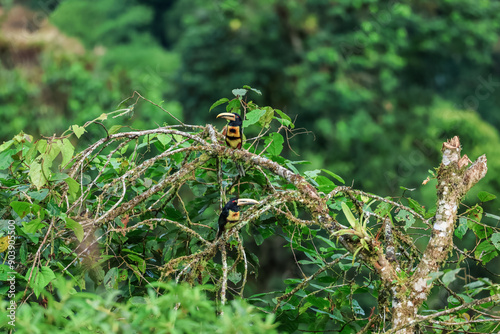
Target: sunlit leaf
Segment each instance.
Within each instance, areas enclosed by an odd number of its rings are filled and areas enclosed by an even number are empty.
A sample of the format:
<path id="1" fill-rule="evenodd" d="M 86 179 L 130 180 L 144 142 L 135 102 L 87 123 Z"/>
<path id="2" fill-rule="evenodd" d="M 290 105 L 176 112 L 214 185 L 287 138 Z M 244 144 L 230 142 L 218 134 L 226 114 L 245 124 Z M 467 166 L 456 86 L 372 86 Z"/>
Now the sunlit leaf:
<path id="1" fill-rule="evenodd" d="M 256 109 L 246 114 L 246 119 L 243 123 L 243 126 L 246 127 L 250 125 L 252 125 L 258 122 L 262 116 L 266 113 L 266 110 L 262 109 Z"/>
<path id="2" fill-rule="evenodd" d="M 485 191 L 480 191 L 477 196 L 481 202 L 485 202 L 493 200 L 497 198 L 496 196 L 492 194 Z"/>
<path id="3" fill-rule="evenodd" d="M 237 97 L 242 97 L 246 95 L 247 91 L 246 89 L 233 89 L 232 92 L 233 95 Z"/>
<path id="4" fill-rule="evenodd" d="M 229 99 L 227 98 L 222 98 L 213 103 L 209 110 L 209 112 L 216 107 L 229 101 Z"/>
<path id="5" fill-rule="evenodd" d="M 72 129 L 75 135 L 79 138 L 83 135 L 84 132 L 86 132 L 85 128 L 78 125 L 72 125 Z"/>

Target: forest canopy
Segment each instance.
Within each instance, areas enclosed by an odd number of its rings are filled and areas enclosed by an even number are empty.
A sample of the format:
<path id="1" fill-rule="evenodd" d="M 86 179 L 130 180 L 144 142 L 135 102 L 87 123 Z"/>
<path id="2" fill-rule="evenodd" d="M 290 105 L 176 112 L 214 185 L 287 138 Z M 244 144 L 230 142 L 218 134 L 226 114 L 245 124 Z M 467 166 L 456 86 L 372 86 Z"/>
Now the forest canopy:
<path id="1" fill-rule="evenodd" d="M 15 300 L 17 331 L 54 331 L 81 326 L 90 332 L 142 331 L 185 332 L 217 328 L 222 332 L 299 332 L 330 331 L 344 333 L 443 331 L 488 332 L 498 331 L 498 257 L 500 235 L 498 206 L 500 155 L 498 101 L 500 3 L 496 1 L 390 2 L 376 1 L 198 1 L 104 0 L 94 3 L 82 0 L 51 1 L 8 1 L 0 7 L 0 135 L 0 247 L 6 259 L 0 267 L 0 290 L 7 296 L 1 305 L 6 315 Z M 237 210 L 240 221 L 216 238 L 225 206 L 235 197 L 256 201 Z M 242 119 L 240 144 L 226 146 L 230 125 L 217 115 L 237 113 Z M 80 309 L 95 313 L 95 318 L 82 318 Z M 179 303 L 175 296 L 191 302 Z M 7 317 L 0 325 L 9 326 Z"/>

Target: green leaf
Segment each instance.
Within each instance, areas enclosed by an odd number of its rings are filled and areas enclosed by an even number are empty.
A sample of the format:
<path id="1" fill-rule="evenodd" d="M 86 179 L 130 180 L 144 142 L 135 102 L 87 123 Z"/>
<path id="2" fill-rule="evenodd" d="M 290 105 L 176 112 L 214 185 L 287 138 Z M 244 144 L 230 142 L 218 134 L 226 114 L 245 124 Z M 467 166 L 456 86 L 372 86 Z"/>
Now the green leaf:
<path id="1" fill-rule="evenodd" d="M 246 95 L 247 91 L 247 89 L 233 89 L 232 92 L 233 95 L 237 97 L 242 97 Z"/>
<path id="2" fill-rule="evenodd" d="M 22 263 L 25 263 L 27 259 L 28 254 L 28 250 L 27 243 L 25 240 L 21 245 L 20 250 L 19 248 L 20 259 Z"/>
<path id="3" fill-rule="evenodd" d="M 289 121 L 288 120 L 276 117 L 273 118 L 277 120 L 284 126 L 293 128 L 294 127 L 293 123 L 292 123 Z"/>
<path id="4" fill-rule="evenodd" d="M 352 308 L 356 314 L 364 316 L 365 314 L 364 310 L 363 309 L 359 304 L 357 300 L 353 299 L 352 302 Z"/>
<path id="5" fill-rule="evenodd" d="M 12 272 L 12 271 L 9 265 L 0 264 L 0 281 L 6 281 L 11 275 L 8 273 Z"/>
<path id="6" fill-rule="evenodd" d="M 111 135 L 116 133 L 124 126 L 120 125 L 114 125 L 108 130 L 108 134 Z"/>
<path id="7" fill-rule="evenodd" d="M 11 156 L 17 153 L 16 150 L 6 150 L 8 151 L 1 152 L 0 155 L 0 170 L 7 169 L 11 165 L 14 160 Z"/>
<path id="8" fill-rule="evenodd" d="M 261 127 L 265 127 L 268 128 L 274 116 L 274 110 L 270 107 L 265 107 L 264 110 L 265 110 L 265 114 L 259 119 L 259 124 Z"/>
<path id="9" fill-rule="evenodd" d="M 23 152 L 23 156 L 27 164 L 31 164 L 31 163 L 35 158 L 37 154 L 37 150 L 36 146 L 38 145 L 31 145 L 31 146 L 27 152 Z"/>
<path id="10" fill-rule="evenodd" d="M 227 98 L 222 98 L 218 100 L 214 103 L 212 105 L 209 110 L 209 112 L 216 107 L 229 101 L 229 99 Z"/>
<path id="11" fill-rule="evenodd" d="M 56 173 L 52 175 L 51 176 L 50 181 L 60 181 L 65 179 L 69 177 L 69 175 L 64 173 Z"/>
<path id="12" fill-rule="evenodd" d="M 500 216 L 491 214 L 489 213 L 485 213 L 485 215 L 484 213 L 485 217 L 491 218 L 496 220 L 500 220 Z"/>
<path id="13" fill-rule="evenodd" d="M 85 128 L 78 125 L 72 125 L 72 130 L 77 137 L 78 138 L 79 138 L 84 134 L 82 133 L 86 132 Z"/>
<path id="14" fill-rule="evenodd" d="M 500 250 L 500 233 L 496 232 L 498 233 L 494 233 L 491 237 L 491 241 L 497 250 Z"/>
<path id="15" fill-rule="evenodd" d="M 260 95 L 262 95 L 262 92 L 259 90 L 251 87 L 247 85 L 244 85 L 243 88 L 249 90 L 251 90 Z"/>
<path id="16" fill-rule="evenodd" d="M 345 202 L 342 202 L 341 204 L 342 210 L 352 228 L 355 229 L 356 229 L 357 224 L 357 220 L 356 219 L 349 208 Z"/>
<path id="17" fill-rule="evenodd" d="M 70 229 L 74 232 L 77 239 L 81 242 L 83 239 L 84 235 L 84 231 L 82 225 L 78 222 L 70 218 L 66 217 L 65 222 L 66 220 L 66 227 Z"/>
<path id="18" fill-rule="evenodd" d="M 274 132 L 276 133 L 272 133 L 269 137 L 265 139 L 265 146 L 269 145 L 266 152 L 274 156 L 278 156 L 281 152 L 283 149 L 284 139 L 282 135 L 278 133 Z"/>
<path id="19" fill-rule="evenodd" d="M 306 300 L 319 309 L 326 310 L 324 309 L 329 309 L 330 305 L 330 302 L 324 298 L 313 296 L 315 295 L 309 295 L 306 299 Z"/>
<path id="20" fill-rule="evenodd" d="M 485 191 L 480 191 L 477 196 L 481 202 L 485 202 L 493 200 L 497 198 L 496 196 L 492 194 Z"/>
<path id="21" fill-rule="evenodd" d="M 456 276 L 461 269 L 462 268 L 457 268 L 459 269 L 449 270 L 445 271 L 445 273 L 442 277 L 442 280 L 445 286 L 448 287 L 448 285 L 456 279 Z"/>
<path id="22" fill-rule="evenodd" d="M 42 171 L 42 164 L 37 161 L 33 161 L 30 166 L 29 171 L 29 176 L 33 185 L 34 185 L 39 189 L 44 186 L 47 182 L 46 176 L 50 178 L 50 173 L 47 173 L 47 170 Z M 45 176 L 44 174 L 45 171 Z"/>
<path id="23" fill-rule="evenodd" d="M 410 208 L 411 208 L 418 213 L 423 216 L 425 216 L 425 210 L 422 205 L 421 205 L 415 200 L 411 198 L 408 198 L 408 200 Z"/>
<path id="24" fill-rule="evenodd" d="M 140 273 L 144 273 L 146 268 L 146 263 L 143 258 L 140 257 L 134 254 L 127 254 L 127 256 L 129 259 L 138 263 L 138 269 L 142 272 Z"/>
<path id="25" fill-rule="evenodd" d="M 405 223 L 404 229 L 406 230 L 412 226 L 415 222 L 415 219 L 411 213 L 405 210 L 400 210 L 396 216 L 395 219 L 399 221 L 404 221 Z"/>
<path id="26" fill-rule="evenodd" d="M 67 138 L 65 138 L 61 141 L 57 141 L 60 150 L 62 154 L 62 160 L 61 165 L 62 167 L 66 165 L 73 157 L 73 155 L 75 148 Z"/>
<path id="27" fill-rule="evenodd" d="M 320 175 L 315 178 L 315 180 L 318 185 L 318 190 L 321 192 L 328 193 L 332 191 L 332 190 L 336 188 L 336 186 L 333 181 L 326 177 L 321 175 Z"/>
<path id="28" fill-rule="evenodd" d="M 7 149 L 13 144 L 14 144 L 14 140 L 10 140 L 6 142 L 5 142 L 1 145 L 0 146 L 0 152 L 1 152 Z"/>
<path id="29" fill-rule="evenodd" d="M 51 144 L 48 148 L 47 152 L 46 153 L 41 155 L 43 172 L 44 171 L 47 178 L 49 178 L 50 170 L 51 165 L 52 167 L 53 162 L 59 154 L 60 153 L 60 149 L 58 145 L 56 144 Z"/>
<path id="30" fill-rule="evenodd" d="M 118 270 L 118 268 L 116 267 L 112 267 L 106 274 L 103 281 L 104 285 L 107 290 L 113 290 L 117 288 Z"/>
<path id="31" fill-rule="evenodd" d="M 467 218 L 463 217 L 459 217 L 459 224 L 457 228 L 456 227 L 455 232 L 454 234 L 461 240 L 466 233 L 468 229 L 467 222 Z"/>
<path id="32" fill-rule="evenodd" d="M 236 99 L 234 99 L 230 101 L 226 107 L 226 111 L 228 112 L 239 113 L 240 111 L 241 104 L 240 100 Z"/>
<path id="33" fill-rule="evenodd" d="M 264 242 L 264 238 L 261 234 L 260 231 L 257 231 L 253 234 L 255 242 L 256 243 L 258 247 L 259 246 Z"/>
<path id="34" fill-rule="evenodd" d="M 102 121 L 107 119 L 108 117 L 109 116 L 105 113 L 101 113 L 101 115 L 95 120 L 100 121 Z"/>
<path id="35" fill-rule="evenodd" d="M 47 148 L 47 141 L 44 139 L 40 139 L 36 144 L 36 146 L 39 152 L 40 153 L 42 154 L 46 152 Z"/>
<path id="36" fill-rule="evenodd" d="M 468 228 L 472 230 L 480 239 L 484 239 L 491 235 L 493 232 L 492 228 L 483 226 L 483 225 L 477 223 L 481 221 L 483 213 L 483 208 L 479 206 L 475 206 L 473 209 L 469 210 L 468 219 L 467 220 L 467 224 Z"/>
<path id="37" fill-rule="evenodd" d="M 343 184 L 345 184 L 345 182 L 341 177 L 334 173 L 330 171 L 325 169 L 321 169 L 321 171 L 322 171 L 333 177 L 335 179 Z"/>
<path id="38" fill-rule="evenodd" d="M 468 217 L 472 220 L 477 221 L 475 222 L 480 222 L 482 219 L 483 212 L 483 208 L 481 206 L 477 205 L 468 211 Z"/>
<path id="39" fill-rule="evenodd" d="M 241 273 L 236 271 L 233 271 L 228 274 L 228 278 L 232 283 L 236 284 L 240 282 L 242 278 L 242 274 Z"/>
<path id="40" fill-rule="evenodd" d="M 293 124 L 291 118 L 283 112 L 282 111 L 278 109 L 274 109 L 275 112 L 278 113 L 278 114 L 281 118 L 286 120 Z"/>
<path id="41" fill-rule="evenodd" d="M 256 109 L 246 114 L 246 119 L 243 123 L 243 127 L 247 127 L 254 124 L 258 122 L 261 117 L 266 113 L 266 110 L 262 109 Z"/>
<path id="42" fill-rule="evenodd" d="M 34 234 L 35 233 L 47 225 L 44 221 L 43 223 L 40 218 L 37 218 L 24 225 L 24 230 L 26 233 L 30 233 Z"/>
<path id="43" fill-rule="evenodd" d="M 63 180 L 65 181 L 68 186 L 68 192 L 70 196 L 72 199 L 76 199 L 80 190 L 80 184 L 72 178 L 69 177 Z"/>
<path id="44" fill-rule="evenodd" d="M 30 285 L 33 289 L 36 296 L 38 298 L 40 294 L 43 290 L 50 282 L 56 278 L 52 270 L 49 267 L 43 266 L 40 269 L 37 267 L 34 268 L 30 283 Z M 32 266 L 26 274 L 25 279 L 28 280 L 32 271 Z"/>
<path id="45" fill-rule="evenodd" d="M 486 264 L 497 256 L 498 256 L 498 251 L 497 253 L 496 248 L 489 240 L 485 240 L 476 247 L 474 255 L 476 259 L 480 260 L 484 264 Z"/>
<path id="46" fill-rule="evenodd" d="M 10 205 L 13 209 L 18 215 L 21 219 L 31 212 L 31 205 L 30 203 L 22 202 L 15 201 L 15 202 L 10 203 Z"/>
<path id="47" fill-rule="evenodd" d="M 164 146 L 165 146 L 171 142 L 172 138 L 170 135 L 159 133 L 157 136 L 158 141 Z"/>
<path id="48" fill-rule="evenodd" d="M 285 279 L 284 282 L 285 284 L 290 285 L 298 284 L 302 282 L 302 280 L 297 278 L 287 278 L 289 279 Z"/>
<path id="49" fill-rule="evenodd" d="M 392 209 L 392 205 L 386 202 L 380 202 L 377 206 L 375 210 L 375 213 L 383 217 L 390 216 L 390 213 Z"/>
<path id="50" fill-rule="evenodd" d="M 44 199 L 45 199 L 49 192 L 49 189 L 44 188 L 39 191 L 34 191 L 26 193 L 33 199 L 37 201 L 41 201 Z"/>
<path id="51" fill-rule="evenodd" d="M 321 170 L 317 169 L 316 170 L 306 171 L 304 172 L 304 176 L 305 175 L 310 178 L 314 180 L 321 172 Z"/>

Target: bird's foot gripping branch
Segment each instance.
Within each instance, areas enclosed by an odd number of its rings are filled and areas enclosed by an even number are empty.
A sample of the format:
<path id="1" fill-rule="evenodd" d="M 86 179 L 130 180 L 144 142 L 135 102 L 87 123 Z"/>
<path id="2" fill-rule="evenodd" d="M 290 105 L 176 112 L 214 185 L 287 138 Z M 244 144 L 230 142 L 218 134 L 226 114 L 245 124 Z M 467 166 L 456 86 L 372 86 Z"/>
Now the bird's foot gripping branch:
<path id="1" fill-rule="evenodd" d="M 149 288 L 162 295 L 161 281 L 187 282 L 192 285 L 203 285 L 223 305 L 229 298 L 243 298 L 265 312 L 275 315 L 283 331 L 292 332 L 298 330 L 352 332 L 413 332 L 417 327 L 464 326 L 473 332 L 493 328 L 499 323 L 494 309 L 487 309 L 498 301 L 497 286 L 486 278 L 476 278 L 465 272 L 470 262 L 486 268 L 497 252 L 499 229 L 486 219 L 479 219 L 480 204 L 461 209 L 462 196 L 486 174 L 486 157 L 481 157 L 469 166 L 461 155 L 458 137 L 443 144 L 442 163 L 435 176 L 438 200 L 435 210 L 425 208 L 415 200 L 407 197 L 393 199 L 344 186 L 341 178 L 329 170 L 299 173 L 294 162 L 281 156 L 286 135 L 294 126 L 282 111 L 244 101 L 239 90 L 233 100 L 222 99 L 218 105 L 227 103 L 226 114 L 239 114 L 241 118 L 241 147 L 228 139 L 228 132 L 219 131 L 213 126 L 171 125 L 143 131 L 113 132 L 74 155 L 67 137 L 46 139 L 35 142 L 25 135 L 18 135 L 11 143 L 2 145 L 2 153 L 12 157 L 1 179 L 5 216 L 15 222 L 19 291 L 24 291 L 21 302 L 51 295 L 56 276 L 62 276 L 80 289 L 118 290 L 123 299 L 146 295 Z M 453 241 L 458 216 L 464 225 L 459 225 L 461 237 L 466 233 L 477 236 L 477 245 L 471 252 Z M 444 287 L 448 301 L 432 309 L 424 302 L 435 297 L 432 286 Z M 273 292 L 266 273 L 276 268 L 287 275 Z M 489 292 L 492 296 L 479 299 L 474 297 L 480 292 Z M 60 168 L 53 167 L 59 152 L 62 159 Z M 245 139 L 242 131 L 255 134 L 255 138 Z M 244 176 L 236 167 L 237 163 L 245 167 Z M 493 197 L 482 194 L 481 203 Z M 242 210 L 244 204 L 253 204 Z"/>

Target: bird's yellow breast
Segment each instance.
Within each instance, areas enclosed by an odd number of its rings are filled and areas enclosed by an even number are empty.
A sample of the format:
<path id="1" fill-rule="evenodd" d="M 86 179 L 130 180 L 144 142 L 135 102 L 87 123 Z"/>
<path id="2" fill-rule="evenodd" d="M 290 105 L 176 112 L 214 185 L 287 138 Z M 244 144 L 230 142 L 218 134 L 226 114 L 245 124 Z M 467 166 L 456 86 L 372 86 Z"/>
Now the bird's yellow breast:
<path id="1" fill-rule="evenodd" d="M 238 221 L 240 217 L 240 213 L 239 211 L 235 212 L 230 210 L 229 213 L 227 220 L 230 221 Z"/>
<path id="2" fill-rule="evenodd" d="M 241 127 L 233 126 L 227 126 L 226 136 L 231 137 L 241 137 L 240 128 Z"/>

